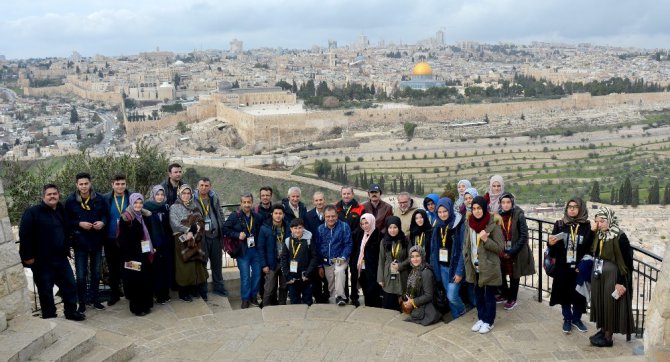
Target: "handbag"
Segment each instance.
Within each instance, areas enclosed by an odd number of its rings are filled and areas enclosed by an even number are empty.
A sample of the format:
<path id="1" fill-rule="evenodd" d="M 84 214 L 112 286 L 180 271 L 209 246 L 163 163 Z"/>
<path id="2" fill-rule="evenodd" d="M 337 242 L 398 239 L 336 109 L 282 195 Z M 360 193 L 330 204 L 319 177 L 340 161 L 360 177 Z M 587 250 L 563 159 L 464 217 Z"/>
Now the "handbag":
<path id="1" fill-rule="evenodd" d="M 544 249 L 543 256 L 543 267 L 545 272 L 549 277 L 553 277 L 555 276 L 557 267 L 556 266 L 556 258 L 551 256 L 549 251 L 548 247 Z"/>

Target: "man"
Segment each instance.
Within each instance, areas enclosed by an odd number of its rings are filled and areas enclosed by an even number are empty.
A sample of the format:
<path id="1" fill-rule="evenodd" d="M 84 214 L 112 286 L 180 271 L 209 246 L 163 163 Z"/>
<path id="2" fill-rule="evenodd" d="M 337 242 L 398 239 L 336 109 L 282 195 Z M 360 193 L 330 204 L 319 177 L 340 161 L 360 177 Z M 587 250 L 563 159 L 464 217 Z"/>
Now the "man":
<path id="1" fill-rule="evenodd" d="M 286 239 L 282 246 L 281 259 L 281 269 L 286 278 L 292 305 L 302 303 L 309 306 L 313 304 L 312 293 L 312 287 L 309 277 L 317 267 L 319 260 L 316 246 L 311 241 L 312 235 L 305 229 L 303 220 L 299 218 L 294 218 L 290 224 L 291 236 Z"/>
<path id="2" fill-rule="evenodd" d="M 401 219 L 402 231 L 407 235 L 409 235 L 410 228 L 412 215 L 417 208 L 414 204 L 413 200 L 408 192 L 401 192 L 398 196 L 398 202 L 399 206 L 393 209 L 393 216 L 397 216 Z"/>
<path id="3" fill-rule="evenodd" d="M 78 173 L 76 177 L 76 190 L 66 199 L 65 208 L 68 216 L 68 220 L 74 233 L 74 243 L 77 289 L 79 303 L 78 312 L 84 313 L 86 309 L 86 304 L 92 304 L 95 309 L 104 311 L 105 307 L 98 300 L 102 251 L 102 247 L 106 237 L 104 227 L 108 224 L 109 214 L 104 200 L 101 195 L 93 190 L 90 173 Z M 89 266 L 91 271 L 90 284 L 87 288 L 87 281 Z"/>
<path id="4" fill-rule="evenodd" d="M 209 260 L 212 278 L 213 292 L 221 296 L 227 296 L 228 294 L 225 288 L 222 273 L 222 233 L 224 221 L 221 211 L 220 199 L 216 193 L 212 190 L 211 181 L 208 177 L 201 177 L 198 182 L 196 191 L 194 197 L 201 209 L 205 224 L 205 240 L 204 247 L 205 256 L 204 263 Z"/>
<path id="5" fill-rule="evenodd" d="M 317 234 L 319 226 L 324 224 L 324 212 L 326 204 L 324 193 L 320 191 L 318 191 L 313 194 L 313 202 L 314 208 L 308 211 L 304 221 L 305 225 L 305 229 L 311 233 L 315 237 Z M 309 277 L 312 284 L 312 290 L 316 303 L 328 303 L 328 287 L 327 280 L 319 276 L 318 267 Z"/>
<path id="6" fill-rule="evenodd" d="M 293 219 L 298 218 L 304 220 L 307 213 L 306 207 L 301 201 L 301 189 L 295 186 L 288 189 L 288 197 L 282 200 L 284 207 L 284 220 L 286 224 L 290 224 Z"/>
<path id="7" fill-rule="evenodd" d="M 283 244 L 286 238 L 290 237 L 289 224 L 285 224 L 284 211 L 284 206 L 279 203 L 272 206 L 272 211 L 271 218 L 264 223 L 261 227 L 258 242 L 258 251 L 260 263 L 265 277 L 263 289 L 263 307 L 269 306 L 274 304 L 285 305 L 287 298 L 287 293 L 286 280 L 281 268 L 280 259 Z M 277 293 L 278 288 L 278 297 L 276 301 L 274 297 Z"/>
<path id="8" fill-rule="evenodd" d="M 335 303 L 339 306 L 343 306 L 348 302 L 345 294 L 346 282 L 346 273 L 348 265 L 348 260 L 352 257 L 351 253 L 352 249 L 352 241 L 350 228 L 346 223 L 338 219 L 337 210 L 332 206 L 326 206 L 324 212 L 325 224 L 319 226 L 316 238 L 321 261 L 319 270 L 319 274 L 322 278 L 325 277 L 328 281 L 330 297 L 330 302 Z"/>
<path id="9" fill-rule="evenodd" d="M 54 284 L 59 288 L 63 302 L 65 317 L 70 320 L 81 321 L 85 319 L 85 315 L 76 311 L 77 295 L 73 272 L 67 259 L 69 252 L 68 238 L 69 230 L 65 208 L 59 203 L 60 194 L 56 185 L 48 184 L 43 187 L 42 202 L 27 209 L 21 219 L 19 230 L 20 243 L 19 250 L 23 265 L 32 269 L 34 282 L 37 288 L 41 307 L 42 318 L 56 318 L 56 312 L 53 291 Z"/>
<path id="10" fill-rule="evenodd" d="M 363 204 L 364 209 L 364 213 L 369 213 L 375 216 L 376 223 L 375 228 L 381 232 L 379 233 L 385 234 L 386 230 L 386 219 L 394 214 L 392 206 L 381 199 L 382 192 L 381 187 L 377 184 L 370 184 L 368 191 L 369 200 Z"/>
<path id="11" fill-rule="evenodd" d="M 359 240 L 359 234 L 362 230 L 360 228 L 360 217 L 364 212 L 364 208 L 354 198 L 354 194 L 353 187 L 347 186 L 341 187 L 341 200 L 335 205 L 339 219 L 348 225 L 351 233 L 352 240 Z M 350 284 L 346 283 L 352 287 L 350 293 L 352 305 L 357 307 L 361 304 L 359 303 L 358 284 L 358 273 L 357 262 L 361 245 L 357 243 L 353 243 L 353 247 L 349 261 Z M 345 290 L 348 291 L 345 286 Z"/>
<path id="12" fill-rule="evenodd" d="M 259 195 L 260 200 L 258 205 L 254 208 L 254 212 L 258 214 L 259 218 L 259 222 L 262 226 L 271 216 L 272 212 L 272 203 L 273 191 L 272 187 L 268 186 L 264 186 L 260 188 Z"/>
<path id="13" fill-rule="evenodd" d="M 166 197 L 166 201 L 168 205 L 172 205 L 176 201 L 177 197 L 177 190 L 183 183 L 181 180 L 183 175 L 182 166 L 177 163 L 173 163 L 168 166 L 168 179 L 161 184 L 165 191 Z"/>
<path id="14" fill-rule="evenodd" d="M 109 215 L 109 221 L 107 231 L 106 239 L 104 244 L 105 258 L 107 262 L 109 273 L 110 297 L 107 304 L 111 306 L 119 301 L 121 294 L 121 290 L 120 286 L 122 269 L 122 263 L 119 246 L 117 240 L 117 234 L 119 222 L 121 216 L 129 206 L 129 199 L 130 193 L 128 189 L 125 175 L 121 174 L 116 174 L 111 181 L 112 185 L 112 191 L 103 195 Z"/>
<path id="15" fill-rule="evenodd" d="M 223 226 L 225 234 L 231 238 L 235 238 L 240 239 L 242 248 L 240 254 L 237 258 L 237 265 L 240 272 L 241 308 L 245 309 L 252 305 L 259 306 L 258 298 L 259 286 L 261 278 L 261 267 L 256 242 L 258 239 L 260 227 L 258 223 L 259 218 L 257 214 L 252 211 L 253 197 L 251 193 L 243 193 L 240 198 L 240 208 L 229 216 Z"/>

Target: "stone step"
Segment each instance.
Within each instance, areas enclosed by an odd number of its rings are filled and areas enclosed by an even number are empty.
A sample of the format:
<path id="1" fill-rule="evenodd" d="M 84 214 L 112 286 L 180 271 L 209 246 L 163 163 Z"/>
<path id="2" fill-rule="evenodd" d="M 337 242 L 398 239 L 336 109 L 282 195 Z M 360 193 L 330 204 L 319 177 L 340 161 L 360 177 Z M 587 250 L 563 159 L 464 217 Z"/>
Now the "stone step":
<path id="1" fill-rule="evenodd" d="M 0 333 L 0 361 L 9 361 L 13 362 L 26 361 L 32 356 L 51 345 L 56 341 L 57 337 L 55 330 L 56 324 L 53 319 L 45 320 L 29 316 L 18 316 L 8 322 L 7 329 Z"/>
<path id="2" fill-rule="evenodd" d="M 74 361 L 94 348 L 94 338 L 96 334 L 95 330 L 83 326 L 82 324 L 65 320 L 55 320 L 57 325 L 54 330 L 57 336 L 57 340 L 51 345 L 31 357 L 30 361 L 43 361 L 66 362 Z"/>
<path id="3" fill-rule="evenodd" d="M 134 345 L 132 339 L 123 336 L 118 334 L 102 330 L 98 330 L 94 339 L 94 344 L 93 349 L 76 361 L 85 362 L 123 362 L 128 361 L 133 358 L 135 354 Z"/>
<path id="4" fill-rule="evenodd" d="M 8 323 L 7 325 L 7 320 L 6 315 L 4 312 L 0 311 L 0 332 L 2 332 L 7 329 Z"/>

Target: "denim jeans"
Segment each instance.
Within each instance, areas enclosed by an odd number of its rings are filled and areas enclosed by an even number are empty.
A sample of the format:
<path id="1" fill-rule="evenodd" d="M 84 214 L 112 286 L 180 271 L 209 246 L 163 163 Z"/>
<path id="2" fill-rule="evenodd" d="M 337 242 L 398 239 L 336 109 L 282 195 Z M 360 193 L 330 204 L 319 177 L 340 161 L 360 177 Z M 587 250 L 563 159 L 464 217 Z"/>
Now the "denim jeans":
<path id="1" fill-rule="evenodd" d="M 75 250 L 75 257 L 76 277 L 77 289 L 79 305 L 81 306 L 87 303 L 93 303 L 98 302 L 98 293 L 99 289 L 101 265 L 102 249 L 88 251 L 86 250 Z M 90 260 L 90 267 L 91 273 L 89 286 L 87 289 L 87 280 L 89 264 L 89 258 Z"/>
<path id="2" fill-rule="evenodd" d="M 450 309 L 453 319 L 457 318 L 465 311 L 465 307 L 463 302 L 459 294 L 460 290 L 461 283 L 453 283 L 452 281 L 453 277 L 450 272 L 449 267 L 445 265 L 440 265 L 439 270 L 442 282 L 443 285 L 447 293 L 447 297 L 449 302 Z"/>
<path id="3" fill-rule="evenodd" d="M 496 314 L 496 304 L 495 295 L 497 290 L 497 286 L 488 286 L 480 287 L 477 285 L 475 285 L 475 290 L 477 301 L 477 305 L 478 319 L 493 326 L 495 320 Z"/>
<path id="4" fill-rule="evenodd" d="M 312 286 L 310 281 L 304 282 L 301 280 L 296 280 L 291 284 L 287 284 L 289 296 L 290 296 L 291 304 L 301 304 L 312 305 L 313 301 L 312 296 Z"/>
<path id="5" fill-rule="evenodd" d="M 237 264 L 240 274 L 240 293 L 242 301 L 249 301 L 257 297 L 259 290 L 262 270 L 256 248 L 247 248 L 242 256 L 237 258 Z"/>

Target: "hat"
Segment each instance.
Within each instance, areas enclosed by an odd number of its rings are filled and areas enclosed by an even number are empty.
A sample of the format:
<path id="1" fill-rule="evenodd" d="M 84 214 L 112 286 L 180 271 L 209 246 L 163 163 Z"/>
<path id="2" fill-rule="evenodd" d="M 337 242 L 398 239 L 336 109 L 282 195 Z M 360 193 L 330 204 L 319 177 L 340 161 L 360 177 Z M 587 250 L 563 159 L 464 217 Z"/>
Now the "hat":
<path id="1" fill-rule="evenodd" d="M 379 192 L 380 194 L 382 193 L 381 188 L 379 185 L 379 184 L 374 183 L 369 186 L 368 192 Z"/>

